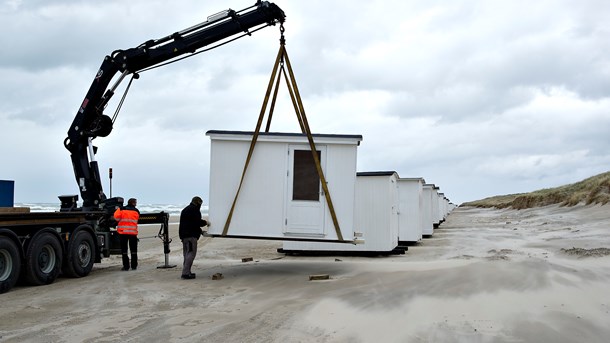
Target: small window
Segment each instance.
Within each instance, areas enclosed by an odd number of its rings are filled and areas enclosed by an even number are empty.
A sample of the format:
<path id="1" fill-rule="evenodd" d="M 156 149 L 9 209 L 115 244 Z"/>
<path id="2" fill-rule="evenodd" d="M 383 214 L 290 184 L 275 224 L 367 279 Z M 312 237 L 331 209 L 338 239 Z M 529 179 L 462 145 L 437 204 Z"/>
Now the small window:
<path id="1" fill-rule="evenodd" d="M 320 180 L 311 151 L 309 150 L 294 150 L 293 181 L 293 193 L 292 200 L 319 201 L 320 193 Z M 320 160 L 321 152 L 317 150 L 318 158 Z"/>

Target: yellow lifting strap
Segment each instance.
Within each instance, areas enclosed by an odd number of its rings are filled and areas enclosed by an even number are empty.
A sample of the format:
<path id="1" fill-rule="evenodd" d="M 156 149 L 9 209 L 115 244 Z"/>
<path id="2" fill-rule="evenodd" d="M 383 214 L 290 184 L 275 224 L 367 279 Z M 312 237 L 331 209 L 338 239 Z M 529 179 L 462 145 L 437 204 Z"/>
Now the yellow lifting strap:
<path id="1" fill-rule="evenodd" d="M 222 236 L 226 236 L 245 177 L 259 134 L 273 86 L 275 81 L 275 88 L 266 127 L 265 132 L 269 132 L 273 111 L 275 107 L 281 74 L 283 74 L 302 133 L 306 134 L 325 197 L 332 219 L 338 240 L 343 240 L 343 238 L 327 184 L 319 159 L 312 134 L 305 113 L 303 105 L 291 65 L 285 47 L 285 41 L 283 35 L 283 27 L 279 27 L 282 34 L 280 41 L 280 46 L 259 116 L 242 173 L 241 179 L 223 229 Z M 287 66 L 288 74 L 284 68 L 284 64 Z"/>

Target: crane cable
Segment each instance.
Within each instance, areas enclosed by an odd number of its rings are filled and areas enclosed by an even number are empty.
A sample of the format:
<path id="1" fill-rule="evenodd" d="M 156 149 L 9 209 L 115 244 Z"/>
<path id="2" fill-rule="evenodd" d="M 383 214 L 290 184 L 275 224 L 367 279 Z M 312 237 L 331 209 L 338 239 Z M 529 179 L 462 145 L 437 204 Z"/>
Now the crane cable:
<path id="1" fill-rule="evenodd" d="M 113 125 L 115 121 L 118 116 L 118 115 L 126 97 L 129 90 L 134 79 L 138 79 L 139 78 L 139 74 L 137 73 L 133 73 L 131 78 L 124 92 L 112 118 Z"/>

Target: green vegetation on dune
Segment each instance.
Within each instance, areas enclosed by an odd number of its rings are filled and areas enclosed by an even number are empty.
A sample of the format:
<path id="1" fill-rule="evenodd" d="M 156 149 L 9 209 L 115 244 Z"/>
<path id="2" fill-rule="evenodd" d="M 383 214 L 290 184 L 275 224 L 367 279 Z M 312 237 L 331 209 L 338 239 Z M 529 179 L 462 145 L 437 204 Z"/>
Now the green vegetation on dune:
<path id="1" fill-rule="evenodd" d="M 606 172 L 575 183 L 554 188 L 544 189 L 526 193 L 515 194 L 496 196 L 483 199 L 462 204 L 462 206 L 488 207 L 521 209 L 544 206 L 554 204 L 559 204 L 563 206 L 573 206 L 580 203 L 591 204 L 600 204 L 604 205 L 610 202 L 610 172 Z"/>

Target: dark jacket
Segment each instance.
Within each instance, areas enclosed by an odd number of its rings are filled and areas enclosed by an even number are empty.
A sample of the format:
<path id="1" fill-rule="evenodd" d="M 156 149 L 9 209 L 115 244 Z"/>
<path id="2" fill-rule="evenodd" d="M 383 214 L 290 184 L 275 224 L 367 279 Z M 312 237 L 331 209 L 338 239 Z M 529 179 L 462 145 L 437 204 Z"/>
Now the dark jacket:
<path id="1" fill-rule="evenodd" d="M 191 203 L 181 211 L 179 226 L 179 239 L 190 238 L 194 238 L 199 239 L 202 232 L 201 227 L 207 225 L 206 221 L 202 219 L 202 216 L 200 210 L 200 206 Z"/>

